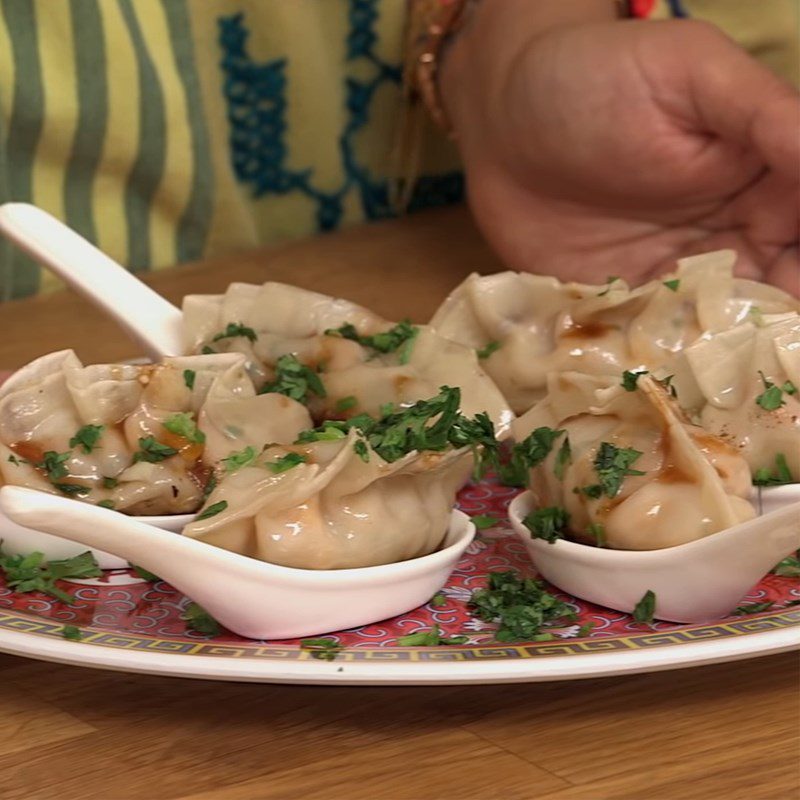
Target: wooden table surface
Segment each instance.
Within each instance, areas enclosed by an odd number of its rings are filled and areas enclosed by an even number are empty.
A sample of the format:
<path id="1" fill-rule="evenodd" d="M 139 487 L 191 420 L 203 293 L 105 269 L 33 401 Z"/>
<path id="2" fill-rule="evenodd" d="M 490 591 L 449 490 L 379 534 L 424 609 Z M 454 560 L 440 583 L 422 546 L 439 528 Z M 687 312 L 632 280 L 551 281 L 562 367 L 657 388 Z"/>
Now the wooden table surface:
<path id="1" fill-rule="evenodd" d="M 505 800 L 606 800 L 794 799 L 800 796 L 799 662 L 795 653 L 740 662 L 637 676 L 542 684 L 456 687 L 332 688 L 207 682 L 80 669 L 0 655 L 0 799 L 124 800 L 256 800 L 260 798 L 397 799 L 501 798 Z M 348 297 L 390 317 L 424 320 L 453 285 L 472 270 L 491 271 L 498 266 L 459 211 L 428 214 L 211 263 L 177 268 L 152 277 L 151 284 L 175 302 L 185 293 L 219 291 L 230 281 L 282 280 Z M 46 351 L 72 346 L 86 362 L 135 356 L 135 349 L 76 297 L 64 293 L 0 307 L 0 368 L 13 368 Z"/>

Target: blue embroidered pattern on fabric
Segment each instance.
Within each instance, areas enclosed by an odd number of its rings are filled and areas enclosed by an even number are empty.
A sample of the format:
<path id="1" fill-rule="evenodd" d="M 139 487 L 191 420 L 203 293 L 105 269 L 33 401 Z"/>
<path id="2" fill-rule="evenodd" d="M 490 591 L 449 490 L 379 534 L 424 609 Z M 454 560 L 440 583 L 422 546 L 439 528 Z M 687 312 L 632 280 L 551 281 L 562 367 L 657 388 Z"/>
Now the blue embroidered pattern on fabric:
<path id="1" fill-rule="evenodd" d="M 333 191 L 322 191 L 314 186 L 312 169 L 292 170 L 287 167 L 286 78 L 287 61 L 283 58 L 258 64 L 251 59 L 246 46 L 248 33 L 242 13 L 219 18 L 219 40 L 223 55 L 221 67 L 225 75 L 224 92 L 227 102 L 233 167 L 238 180 L 251 186 L 254 197 L 298 191 L 315 200 L 318 229 L 325 231 L 337 227 L 343 214 L 343 197 L 352 190 L 358 191 L 365 218 L 373 220 L 392 216 L 387 180 L 372 175 L 369 169 L 358 161 L 354 145 L 355 134 L 368 123 L 370 105 L 378 87 L 387 82 L 400 84 L 401 69 L 378 58 L 373 49 L 377 39 L 374 26 L 377 19 L 376 0 L 349 0 L 349 31 L 347 39 L 347 60 L 365 59 L 372 65 L 373 75 L 365 81 L 347 77 L 345 85 L 347 120 L 338 140 L 345 176 L 342 185 Z M 463 194 L 463 181 L 459 172 L 440 176 L 426 177 L 418 181 L 410 208 L 417 209 L 457 201 Z"/>

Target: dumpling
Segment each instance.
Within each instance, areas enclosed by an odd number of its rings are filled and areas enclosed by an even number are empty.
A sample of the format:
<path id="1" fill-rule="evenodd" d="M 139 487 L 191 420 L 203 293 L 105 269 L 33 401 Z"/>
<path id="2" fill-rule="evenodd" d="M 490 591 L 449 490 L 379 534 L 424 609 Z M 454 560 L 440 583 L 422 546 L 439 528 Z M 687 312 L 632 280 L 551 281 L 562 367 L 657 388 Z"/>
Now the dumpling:
<path id="1" fill-rule="evenodd" d="M 269 283 L 259 287 L 236 283 L 222 296 L 188 296 L 183 304 L 187 345 L 196 351 L 218 350 L 244 353 L 255 385 L 262 392 L 281 392 L 305 403 L 317 421 L 330 418 L 348 418 L 364 412 L 376 416 L 385 405 L 409 404 L 434 394 L 442 384 L 461 387 L 464 413 L 470 415 L 486 410 L 501 436 L 507 430 L 513 415 L 499 390 L 483 370 L 473 350 L 443 337 L 428 328 L 403 322 L 395 325 L 352 303 L 283 284 Z"/>
<path id="2" fill-rule="evenodd" d="M 535 440 L 546 429 L 553 447 L 531 471 L 530 488 L 542 510 L 538 522 L 555 513 L 559 524 L 570 538 L 620 549 L 649 550 L 678 545 L 715 533 L 753 517 L 756 513 L 746 498 L 751 491 L 748 464 L 729 445 L 688 421 L 666 387 L 648 375 L 642 373 L 630 391 L 616 379 L 573 373 L 551 374 L 546 398 L 513 424 L 517 440 L 532 435 Z"/>
<path id="3" fill-rule="evenodd" d="M 63 351 L 39 358 L 12 376 L 0 389 L 0 473 L 1 481 L 58 493 L 133 514 L 163 514 L 192 512 L 202 505 L 204 489 L 214 461 L 250 443 L 260 446 L 273 441 L 289 441 L 311 423 L 305 408 L 286 397 L 257 397 L 244 367 L 244 358 L 238 354 L 171 358 L 158 365 L 95 365 L 84 367 L 72 351 Z"/>
<path id="4" fill-rule="evenodd" d="M 604 287 L 562 282 L 550 277 L 508 272 L 487 276 L 472 275 L 451 293 L 431 320 L 431 326 L 441 334 L 481 352 L 483 369 L 493 378 L 516 413 L 523 413 L 544 396 L 548 372 L 574 371 L 597 375 L 619 374 L 622 370 L 645 367 L 651 370 L 670 364 L 675 355 L 705 332 L 724 330 L 741 323 L 752 313 L 778 313 L 800 309 L 800 302 L 776 288 L 733 277 L 734 253 L 728 250 L 679 260 L 677 272 L 631 290 L 623 280 L 611 279 Z"/>
<path id="5" fill-rule="evenodd" d="M 682 405 L 695 415 L 703 427 L 735 447 L 747 462 L 757 483 L 800 481 L 800 314 L 757 315 L 755 323 L 747 322 L 729 330 L 703 337 L 686 349 L 676 374 L 678 396 Z"/>
<path id="6" fill-rule="evenodd" d="M 445 537 L 455 496 L 472 459 L 467 449 L 438 452 L 411 452 L 391 463 L 380 456 L 354 427 L 344 438 L 266 449 L 247 464 L 222 479 L 196 520 L 184 528 L 183 534 L 241 554 L 284 566 L 308 569 L 342 569 L 386 564 L 425 555 L 437 549 Z"/>

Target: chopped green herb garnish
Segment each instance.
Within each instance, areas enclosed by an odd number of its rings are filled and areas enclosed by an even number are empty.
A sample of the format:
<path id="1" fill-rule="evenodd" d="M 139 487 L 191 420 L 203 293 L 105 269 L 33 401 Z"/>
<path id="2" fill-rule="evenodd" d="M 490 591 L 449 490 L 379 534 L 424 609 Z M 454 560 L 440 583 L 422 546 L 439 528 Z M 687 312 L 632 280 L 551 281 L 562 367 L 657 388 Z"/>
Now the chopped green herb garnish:
<path id="1" fill-rule="evenodd" d="M 300 641 L 300 648 L 309 651 L 312 658 L 316 658 L 321 660 L 332 661 L 344 650 L 344 646 L 335 640 L 328 638 L 307 638 Z"/>
<path id="2" fill-rule="evenodd" d="M 113 489 L 117 487 L 119 482 L 116 478 L 110 477 L 104 477 L 102 482 L 105 489 Z"/>
<path id="3" fill-rule="evenodd" d="M 82 485 L 63 483 L 53 483 L 54 488 L 55 488 L 63 494 L 70 497 L 84 496 L 89 494 L 92 490 Z"/>
<path id="4" fill-rule="evenodd" d="M 216 473 L 212 472 L 209 477 L 203 491 L 203 497 L 202 495 L 203 502 L 205 502 L 217 486 L 218 482 L 217 478 Z"/>
<path id="5" fill-rule="evenodd" d="M 471 517 L 471 520 L 478 530 L 485 530 L 495 526 L 499 523 L 498 519 L 490 515 L 477 515 Z"/>
<path id="6" fill-rule="evenodd" d="M 78 627 L 71 625 L 65 625 L 62 629 L 61 633 L 63 637 L 68 640 L 75 641 L 81 641 L 82 637 L 81 631 Z"/>
<path id="7" fill-rule="evenodd" d="M 672 384 L 672 381 L 675 375 L 669 375 L 662 378 L 655 378 L 656 382 L 669 392 L 670 396 L 677 399 L 677 392 L 675 388 Z"/>
<path id="8" fill-rule="evenodd" d="M 461 635 L 450 637 L 444 637 L 441 630 L 438 625 L 434 624 L 430 630 L 424 630 L 403 636 L 397 638 L 397 646 L 427 646 L 460 645 L 466 643 L 469 637 Z"/>
<path id="9" fill-rule="evenodd" d="M 738 616 L 759 613 L 769 610 L 774 605 L 774 601 L 766 601 L 766 602 L 747 604 L 737 607 L 731 613 Z"/>
<path id="10" fill-rule="evenodd" d="M 620 280 L 619 276 L 609 276 L 606 280 L 606 288 L 596 296 L 601 297 L 607 295 L 613 283 Z"/>
<path id="11" fill-rule="evenodd" d="M 161 580 L 160 577 L 142 567 L 135 565 L 131 565 L 132 570 L 136 576 L 150 582 L 156 582 Z"/>
<path id="12" fill-rule="evenodd" d="M 38 591 L 52 596 L 68 604 L 73 604 L 73 598 L 54 584 L 56 580 L 68 578 L 83 578 L 98 577 L 103 574 L 90 551 L 70 559 L 45 562 L 42 552 L 36 552 L 25 555 L 5 555 L 0 550 L 0 568 L 5 574 L 7 586 L 16 592 L 24 593 Z"/>
<path id="13" fill-rule="evenodd" d="M 560 620 L 572 620 L 575 616 L 574 612 L 568 605 L 546 591 L 542 583 L 531 578 L 523 578 L 512 571 L 489 573 L 487 587 L 473 592 L 469 606 L 475 616 L 486 621 L 500 623 L 495 635 L 497 641 L 533 641 L 543 632 L 542 627 L 551 626 Z"/>
<path id="14" fill-rule="evenodd" d="M 652 625 L 654 620 L 656 597 L 655 593 L 651 590 L 647 590 L 635 607 L 633 613 L 634 621 L 641 624 L 648 624 Z"/>
<path id="15" fill-rule="evenodd" d="M 69 441 L 69 446 L 74 447 L 81 446 L 86 454 L 90 454 L 95 447 L 104 429 L 104 425 L 85 425 L 79 429 L 73 437 Z"/>
<path id="16" fill-rule="evenodd" d="M 556 440 L 566 431 L 562 430 L 557 430 L 547 427 L 539 427 L 521 442 L 513 446 L 509 462 L 500 466 L 498 471 L 501 482 L 509 486 L 527 486 L 529 478 L 529 470 L 541 463 L 550 453 Z"/>
<path id="17" fill-rule="evenodd" d="M 354 452 L 366 463 L 368 463 L 370 459 L 369 449 L 366 442 L 362 439 L 358 439 L 358 440 L 354 442 L 353 447 Z"/>
<path id="18" fill-rule="evenodd" d="M 602 442 L 593 462 L 595 470 L 599 479 L 599 483 L 581 488 L 581 492 L 590 497 L 597 499 L 604 493 L 609 499 L 615 497 L 619 492 L 626 476 L 642 476 L 646 472 L 630 469 L 631 465 L 636 462 L 643 453 L 632 448 L 619 448 L 609 442 Z"/>
<path id="19" fill-rule="evenodd" d="M 343 398 L 336 402 L 335 407 L 335 412 L 344 412 L 349 410 L 353 408 L 357 405 L 357 398 L 351 395 Z"/>
<path id="20" fill-rule="evenodd" d="M 606 544 L 606 534 L 604 526 L 599 523 L 590 523 L 587 528 L 587 534 L 594 538 L 597 547 L 604 547 Z"/>
<path id="21" fill-rule="evenodd" d="M 260 394 L 273 393 L 280 393 L 302 403 L 308 403 L 309 394 L 313 394 L 320 398 L 325 398 L 327 394 L 323 384 L 317 373 L 310 368 L 300 363 L 294 355 L 288 354 L 280 357 L 277 362 L 275 379 L 260 390 Z"/>
<path id="22" fill-rule="evenodd" d="M 253 329 L 240 323 L 228 323 L 224 331 L 217 334 L 212 338 L 213 342 L 228 338 L 236 338 L 241 337 L 246 338 L 251 342 L 255 342 L 258 336 Z"/>
<path id="23" fill-rule="evenodd" d="M 319 428 L 306 430 L 301 432 L 296 440 L 295 444 L 307 443 L 317 441 L 331 441 L 343 439 L 347 436 L 346 430 L 335 426 L 331 420 L 324 422 Z"/>
<path id="24" fill-rule="evenodd" d="M 787 380 L 783 385 L 779 387 L 765 377 L 764 372 L 758 371 L 765 388 L 764 392 L 757 396 L 755 402 L 763 409 L 769 411 L 777 410 L 785 404 L 784 394 L 792 395 L 797 393 L 798 389 L 792 382 Z"/>
<path id="25" fill-rule="evenodd" d="M 245 467 L 248 467 L 254 464 L 259 455 L 255 448 L 251 446 L 247 446 L 243 450 L 232 453 L 220 461 L 224 466 L 225 471 L 229 474 Z"/>
<path id="26" fill-rule="evenodd" d="M 563 441 L 559 451 L 557 452 L 553 469 L 553 473 L 558 480 L 563 480 L 566 467 L 572 463 L 571 447 L 568 435 Z"/>
<path id="27" fill-rule="evenodd" d="M 201 353 L 205 355 L 212 354 L 216 354 L 217 352 L 216 350 L 207 345 L 206 345 L 201 348 Z"/>
<path id="28" fill-rule="evenodd" d="M 588 636 L 596 625 L 595 621 L 588 621 L 579 627 L 576 637 L 580 638 Z"/>
<path id="29" fill-rule="evenodd" d="M 8 456 L 7 461 L 17 466 L 21 464 L 27 464 L 31 463 L 28 460 L 19 458 L 12 454 Z"/>
<path id="30" fill-rule="evenodd" d="M 531 538 L 539 538 L 551 543 L 564 538 L 564 533 L 568 525 L 570 516 L 566 509 L 557 506 L 540 508 L 530 513 L 523 519 L 523 523 L 531 533 Z"/>
<path id="31" fill-rule="evenodd" d="M 217 621 L 197 603 L 189 602 L 180 618 L 187 622 L 187 627 L 197 632 L 211 636 L 217 636 L 220 632 L 220 627 Z"/>
<path id="32" fill-rule="evenodd" d="M 794 478 L 788 466 L 786 457 L 782 452 L 775 455 L 775 468 L 774 472 L 766 467 L 758 468 L 753 475 L 752 483 L 756 486 L 771 486 L 788 484 L 794 482 Z"/>
<path id="33" fill-rule="evenodd" d="M 163 444 L 159 442 L 152 436 L 138 438 L 138 442 L 140 449 L 134 453 L 133 459 L 133 463 L 144 461 L 150 463 L 158 463 L 178 453 L 177 449 Z"/>
<path id="34" fill-rule="evenodd" d="M 785 577 L 796 577 L 800 578 L 800 551 L 797 551 L 796 553 L 785 558 L 774 567 L 772 571 L 775 574 Z"/>
<path id="35" fill-rule="evenodd" d="M 629 371 L 627 370 L 622 373 L 622 377 L 621 386 L 627 391 L 632 392 L 636 390 L 638 378 L 642 375 L 647 374 L 649 370 L 643 369 L 637 369 L 639 370 Z"/>
<path id="36" fill-rule="evenodd" d="M 98 502 L 97 506 L 112 510 L 115 508 L 115 502 L 111 499 L 105 499 Z"/>
<path id="37" fill-rule="evenodd" d="M 68 471 L 64 463 L 71 457 L 71 451 L 60 453 L 53 451 L 48 451 L 43 454 L 43 460 L 35 465 L 35 466 L 44 470 L 48 478 L 52 482 L 68 476 Z"/>
<path id="38" fill-rule="evenodd" d="M 308 461 L 308 456 L 294 452 L 290 452 L 279 458 L 274 462 L 268 462 L 263 465 L 274 473 L 281 473 L 289 470 L 299 465 Z"/>
<path id="39" fill-rule="evenodd" d="M 399 363 L 404 364 L 408 362 L 414 340 L 418 334 L 419 328 L 411 324 L 409 320 L 403 320 L 388 331 L 372 335 L 363 336 L 359 335 L 357 329 L 352 324 L 348 323 L 336 329 L 329 329 L 325 331 L 326 335 L 339 337 L 354 341 L 364 346 L 384 354 L 399 351 Z"/>
<path id="40" fill-rule="evenodd" d="M 664 286 L 674 292 L 677 292 L 680 285 L 680 279 L 671 279 L 663 282 Z"/>
<path id="41" fill-rule="evenodd" d="M 195 517 L 195 521 L 201 521 L 213 517 L 227 509 L 228 505 L 227 501 L 223 500 L 211 505 L 201 512 Z"/>
<path id="42" fill-rule="evenodd" d="M 445 606 L 447 603 L 447 599 L 442 593 L 438 593 L 431 598 L 430 603 L 433 607 L 438 608 Z"/>
<path id="43" fill-rule="evenodd" d="M 476 350 L 476 354 L 479 359 L 483 360 L 488 358 L 501 347 L 501 343 L 498 341 L 490 341 L 482 348 Z"/>
<path id="44" fill-rule="evenodd" d="M 179 412 L 165 419 L 162 424 L 166 430 L 192 443 L 201 444 L 205 442 L 206 438 L 205 434 L 197 427 L 197 424 L 190 412 Z"/>
<path id="45" fill-rule="evenodd" d="M 185 386 L 190 390 L 193 390 L 195 384 L 196 374 L 194 370 L 187 369 L 183 371 L 183 378 Z"/>

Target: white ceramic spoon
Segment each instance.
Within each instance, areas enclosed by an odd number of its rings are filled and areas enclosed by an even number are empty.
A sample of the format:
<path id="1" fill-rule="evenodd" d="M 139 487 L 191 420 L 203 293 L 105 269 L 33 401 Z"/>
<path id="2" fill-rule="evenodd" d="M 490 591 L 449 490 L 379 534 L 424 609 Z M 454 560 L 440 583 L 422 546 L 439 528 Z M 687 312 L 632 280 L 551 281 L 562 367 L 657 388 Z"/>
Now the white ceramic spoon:
<path id="1" fill-rule="evenodd" d="M 115 319 L 152 359 L 159 360 L 165 356 L 181 355 L 184 350 L 181 332 L 181 311 L 139 280 L 130 272 L 54 217 L 35 206 L 23 203 L 6 203 L 0 207 L 0 231 L 37 261 L 53 271 L 70 286 Z"/>
<path id="2" fill-rule="evenodd" d="M 342 570 L 303 570 L 274 565 L 253 559 L 189 538 L 170 533 L 107 509 L 21 487 L 5 486 L 0 489 L 0 509 L 15 522 L 118 555 L 162 577 L 200 605 L 227 628 L 243 636 L 258 639 L 295 638 L 345 629 L 396 616 L 424 604 L 442 587 L 476 532 L 467 515 L 455 510 L 442 548 L 430 555 L 388 565 Z"/>
<path id="3" fill-rule="evenodd" d="M 705 622 L 726 616 L 737 606 L 748 591 L 779 561 L 800 547 L 800 501 L 723 531 L 683 545 L 651 551 L 625 551 L 600 548 L 563 540 L 551 544 L 541 539 L 533 539 L 521 520 L 534 508 L 531 492 L 524 492 L 512 501 L 508 511 L 512 526 L 526 547 L 540 574 L 549 582 L 572 595 L 611 608 L 630 613 L 649 589 L 656 594 L 655 618 L 678 622 Z"/>

